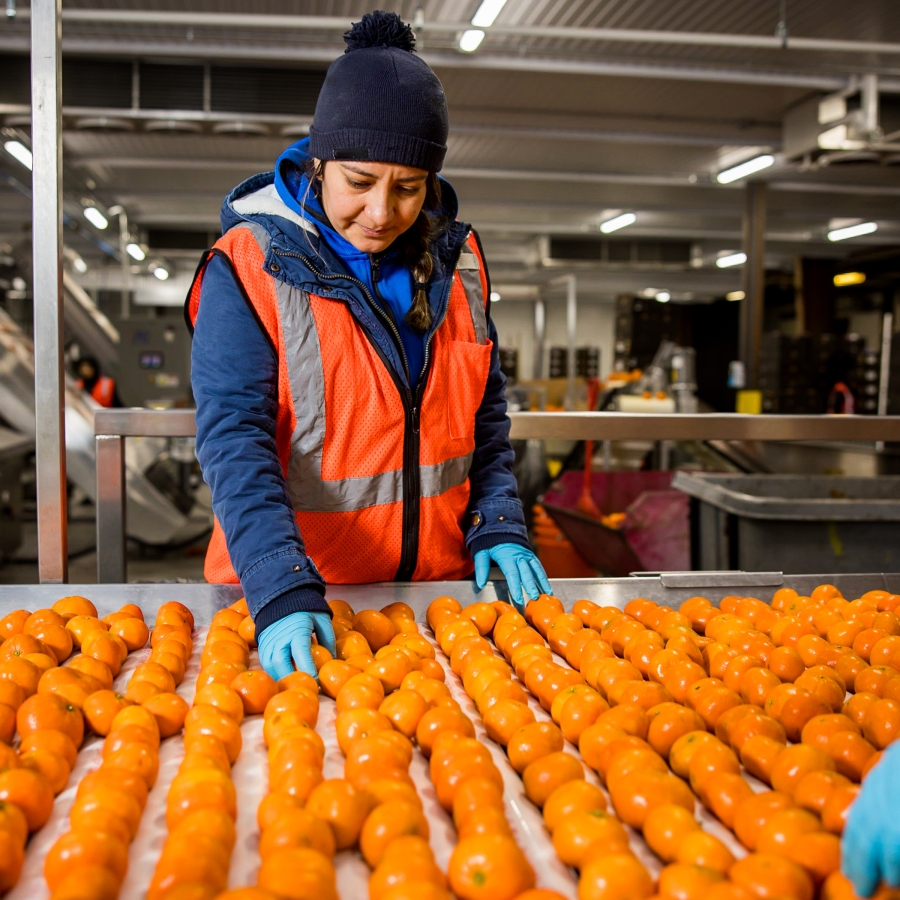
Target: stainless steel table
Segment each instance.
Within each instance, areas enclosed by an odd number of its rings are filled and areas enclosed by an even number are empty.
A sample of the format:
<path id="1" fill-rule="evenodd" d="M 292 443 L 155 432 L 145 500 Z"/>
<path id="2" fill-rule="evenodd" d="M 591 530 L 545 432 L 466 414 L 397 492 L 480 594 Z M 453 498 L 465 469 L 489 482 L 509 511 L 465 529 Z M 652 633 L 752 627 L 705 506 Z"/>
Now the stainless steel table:
<path id="1" fill-rule="evenodd" d="M 768 602 L 776 590 L 783 586 L 793 587 L 804 595 L 821 583 L 834 583 L 849 600 L 870 590 L 883 589 L 900 594 L 900 574 L 818 575 L 784 575 L 780 573 L 688 572 L 615 579 L 552 579 L 555 593 L 569 610 L 578 599 L 589 599 L 601 605 L 622 607 L 634 597 L 645 597 L 674 608 L 690 597 L 701 594 L 717 604 L 726 595 L 755 596 Z M 0 586 L 0 616 L 18 608 L 35 609 L 49 606 L 61 597 L 72 594 L 82 595 L 92 599 L 102 616 L 130 602 L 138 604 L 150 622 L 161 604 L 169 600 L 179 600 L 192 610 L 198 625 L 208 624 L 215 612 L 237 600 L 242 594 L 240 586 L 199 584 L 116 584 L 52 585 Z M 402 601 L 411 606 L 421 621 L 431 600 L 442 595 L 452 595 L 464 605 L 480 601 L 509 600 L 505 582 L 493 582 L 477 595 L 472 581 L 452 582 L 381 583 L 368 585 L 335 585 L 328 588 L 327 599 L 344 599 L 356 609 L 380 608 L 394 601 Z"/>

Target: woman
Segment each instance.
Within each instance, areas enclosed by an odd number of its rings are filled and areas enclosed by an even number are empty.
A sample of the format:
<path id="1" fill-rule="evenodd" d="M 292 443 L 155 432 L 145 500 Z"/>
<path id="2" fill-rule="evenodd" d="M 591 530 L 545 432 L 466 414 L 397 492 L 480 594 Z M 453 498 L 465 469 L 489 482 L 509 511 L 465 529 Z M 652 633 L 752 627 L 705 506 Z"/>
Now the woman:
<path id="1" fill-rule="evenodd" d="M 297 667 L 315 673 L 308 648 L 312 632 L 334 651 L 325 583 L 462 579 L 475 572 L 479 589 L 486 583 L 491 559 L 501 567 L 515 602 L 551 588 L 530 546 L 516 489 L 496 331 L 488 315 L 490 287 L 478 240 L 468 225 L 455 220 L 457 202 L 451 186 L 437 178 L 446 150 L 449 114 L 440 81 L 415 52 L 412 31 L 393 13 L 368 14 L 344 36 L 349 48 L 327 71 L 309 137 L 287 149 L 273 172 L 247 179 L 226 198 L 222 211 L 223 236 L 201 262 L 185 310 L 193 331 L 192 382 L 197 405 L 198 457 L 212 492 L 216 523 L 204 571 L 209 582 L 241 582 L 256 625 L 263 667 L 277 678 Z"/>

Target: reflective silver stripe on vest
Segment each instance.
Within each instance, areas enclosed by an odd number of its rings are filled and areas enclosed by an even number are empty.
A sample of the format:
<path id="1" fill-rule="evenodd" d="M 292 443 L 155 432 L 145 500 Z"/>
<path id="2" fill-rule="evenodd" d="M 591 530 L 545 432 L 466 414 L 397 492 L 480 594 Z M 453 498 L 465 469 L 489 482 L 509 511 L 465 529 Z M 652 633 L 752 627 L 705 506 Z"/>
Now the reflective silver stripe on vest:
<path id="1" fill-rule="evenodd" d="M 326 481 L 321 477 L 326 428 L 325 391 L 321 351 L 315 320 L 307 293 L 274 279 L 296 422 L 291 438 L 291 449 L 286 481 L 294 509 L 299 512 L 352 512 L 375 506 L 403 501 L 403 473 L 401 469 L 375 475 Z M 438 496 L 466 481 L 473 460 L 470 453 L 435 465 L 420 467 L 420 495 L 425 498 Z M 487 339 L 486 319 L 477 257 L 471 253 L 463 253 L 458 272 L 465 290 L 477 340 L 483 344 Z M 234 227 L 247 229 L 252 233 L 264 255 L 268 251 L 269 237 L 263 228 L 255 223 L 246 222 Z"/>

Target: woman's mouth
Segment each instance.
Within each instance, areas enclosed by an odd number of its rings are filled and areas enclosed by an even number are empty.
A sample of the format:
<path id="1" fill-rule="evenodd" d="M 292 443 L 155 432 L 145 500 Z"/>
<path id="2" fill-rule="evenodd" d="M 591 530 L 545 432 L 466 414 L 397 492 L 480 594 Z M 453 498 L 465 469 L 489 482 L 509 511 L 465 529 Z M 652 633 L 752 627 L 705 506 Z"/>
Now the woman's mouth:
<path id="1" fill-rule="evenodd" d="M 389 229 L 371 229 L 361 225 L 362 224 L 357 223 L 359 227 L 367 237 L 374 238 L 382 237 L 389 233 Z"/>

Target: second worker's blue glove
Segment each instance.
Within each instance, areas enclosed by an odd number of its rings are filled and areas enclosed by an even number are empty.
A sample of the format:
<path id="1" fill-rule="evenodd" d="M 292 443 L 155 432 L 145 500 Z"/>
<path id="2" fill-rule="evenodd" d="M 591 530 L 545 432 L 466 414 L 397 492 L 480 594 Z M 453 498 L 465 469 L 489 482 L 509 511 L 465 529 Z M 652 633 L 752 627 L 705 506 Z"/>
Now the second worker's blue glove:
<path id="1" fill-rule="evenodd" d="M 478 551 L 474 554 L 476 587 L 480 591 L 487 583 L 492 559 L 497 564 L 506 580 L 511 600 L 520 613 L 524 611 L 525 601 L 523 594 L 523 589 L 530 599 L 536 600 L 541 593 L 552 594 L 552 589 L 543 567 L 536 555 L 530 549 L 515 543 L 501 543 L 490 548 Z"/>
<path id="2" fill-rule="evenodd" d="M 841 842 L 841 867 L 844 874 L 853 883 L 856 893 L 861 897 L 870 897 L 882 882 L 892 887 L 900 887 L 900 817 L 897 812 L 900 795 L 900 745 L 894 745 L 868 774 L 858 796 L 851 806 Z"/>
<path id="3" fill-rule="evenodd" d="M 317 678 L 317 670 L 310 651 L 311 638 L 314 632 L 318 641 L 334 656 L 336 655 L 335 637 L 330 615 L 324 612 L 295 612 L 269 625 L 258 638 L 258 646 L 260 662 L 264 670 L 276 681 L 291 674 L 295 668 Z"/>

